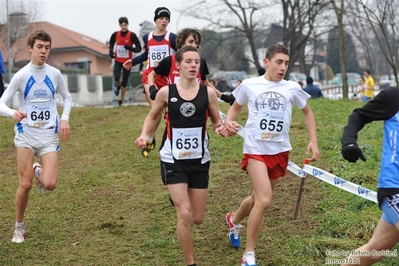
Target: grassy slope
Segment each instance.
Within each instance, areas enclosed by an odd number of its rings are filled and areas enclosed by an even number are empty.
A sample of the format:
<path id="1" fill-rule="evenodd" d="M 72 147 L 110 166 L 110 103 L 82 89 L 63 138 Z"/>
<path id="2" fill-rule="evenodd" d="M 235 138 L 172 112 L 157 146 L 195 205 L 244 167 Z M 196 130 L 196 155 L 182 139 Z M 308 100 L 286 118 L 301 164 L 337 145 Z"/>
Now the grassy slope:
<path id="1" fill-rule="evenodd" d="M 14 220 L 14 197 L 18 182 L 15 149 L 13 145 L 13 121 L 9 118 L 0 117 L 0 149 L 2 164 L 0 175 L 1 220 L 0 225 L 0 265 L 185 265 L 177 240 L 175 212 L 167 200 L 168 194 L 159 177 L 159 156 L 157 152 L 152 153 L 150 159 L 144 160 L 132 142 L 140 134 L 142 122 L 149 110 L 149 106 L 132 106 L 112 109 L 83 108 L 73 110 L 71 116 L 72 137 L 69 142 L 61 143 L 60 164 L 60 175 L 57 189 L 53 192 L 40 195 L 33 186 L 25 218 L 27 238 L 23 244 L 17 245 L 10 242 Z M 309 176 L 307 177 L 298 219 L 292 220 L 300 179 L 289 172 L 278 185 L 274 193 L 273 204 L 265 218 L 265 225 L 257 244 L 258 265 L 324 265 L 326 249 L 339 250 L 352 250 L 368 240 L 380 215 L 376 204 L 347 193 Z M 242 139 L 237 136 L 225 139 L 216 136 L 211 132 L 211 143 L 212 161 L 207 213 L 203 224 L 192 227 L 195 240 L 195 251 L 199 265 L 237 265 L 244 249 L 234 250 L 229 246 L 224 218 L 225 213 L 236 209 L 242 199 L 252 191 L 247 176 L 239 169 L 242 153 Z M 350 101 L 332 101 L 324 100 L 309 101 L 317 120 L 319 147 L 322 153 L 320 160 L 313 165 L 344 178 L 375 190 L 380 158 L 382 122 L 367 125 L 359 136 L 359 142 L 368 160 L 354 164 L 346 163 L 340 156 L 340 137 L 349 112 L 362 103 Z M 294 109 L 291 136 L 293 148 L 290 159 L 301 167 L 308 139 L 301 111 Z M 380 265 L 397 265 L 397 258 L 386 258 Z M 158 144 L 165 125 L 161 124 L 157 138 Z M 220 109 L 227 112 L 228 104 L 220 103 Z M 247 113 L 243 113 L 238 121 L 244 124 Z M 241 237 L 244 244 L 246 234 L 244 229 Z"/>

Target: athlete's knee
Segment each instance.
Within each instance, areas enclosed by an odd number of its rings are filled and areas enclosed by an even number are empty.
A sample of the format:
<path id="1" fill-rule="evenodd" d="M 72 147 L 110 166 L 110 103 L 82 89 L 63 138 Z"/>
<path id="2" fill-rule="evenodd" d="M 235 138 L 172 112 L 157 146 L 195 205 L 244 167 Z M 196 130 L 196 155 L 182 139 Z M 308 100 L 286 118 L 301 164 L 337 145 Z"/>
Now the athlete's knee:
<path id="1" fill-rule="evenodd" d="M 42 184 L 45 188 L 47 190 L 51 191 L 55 189 L 57 184 L 56 179 L 57 178 L 51 178 L 49 179 L 44 179 L 42 180 Z"/>
<path id="2" fill-rule="evenodd" d="M 264 197 L 266 198 L 259 199 L 256 201 L 255 206 L 261 209 L 263 211 L 261 212 L 266 212 L 267 210 L 271 205 L 272 200 L 270 196 L 270 198 L 268 197 Z"/>
<path id="3" fill-rule="evenodd" d="M 21 178 L 19 184 L 19 190 L 25 193 L 28 193 L 32 187 L 32 179 L 28 178 Z"/>
<path id="4" fill-rule="evenodd" d="M 191 222 L 197 225 L 201 224 L 203 222 L 205 215 L 206 214 L 191 214 Z"/>
<path id="5" fill-rule="evenodd" d="M 178 219 L 179 220 L 184 223 L 190 223 L 191 221 L 191 217 L 190 210 L 187 208 L 181 208 L 180 206 L 176 205 L 176 208 Z"/>

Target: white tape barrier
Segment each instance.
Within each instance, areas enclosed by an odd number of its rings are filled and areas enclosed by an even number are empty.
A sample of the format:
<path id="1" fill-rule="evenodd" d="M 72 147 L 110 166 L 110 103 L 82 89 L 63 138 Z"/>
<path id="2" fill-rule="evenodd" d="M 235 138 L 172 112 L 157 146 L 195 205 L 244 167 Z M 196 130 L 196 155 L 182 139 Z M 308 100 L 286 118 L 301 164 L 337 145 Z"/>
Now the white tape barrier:
<path id="1" fill-rule="evenodd" d="M 303 171 L 321 180 L 337 187 L 346 191 L 377 203 L 377 194 L 376 192 L 346 180 L 332 174 L 316 167 L 306 164 L 303 166 Z"/>
<path id="2" fill-rule="evenodd" d="M 287 169 L 288 170 L 294 174 L 302 178 L 305 178 L 306 176 L 306 172 L 301 168 L 291 161 L 289 159 Z"/>
<path id="3" fill-rule="evenodd" d="M 337 187 L 351 193 L 372 201 L 378 203 L 377 198 L 377 194 L 376 192 L 341 178 L 323 170 L 313 166 L 306 164 L 305 163 L 303 169 L 296 165 L 296 164 L 289 160 L 288 164 L 287 169 L 294 174 L 302 178 L 305 178 L 307 173 L 321 180 Z M 244 128 L 240 125 L 238 133 L 241 137 L 244 137 Z M 221 118 L 224 122 L 226 116 L 223 112 L 219 111 Z"/>

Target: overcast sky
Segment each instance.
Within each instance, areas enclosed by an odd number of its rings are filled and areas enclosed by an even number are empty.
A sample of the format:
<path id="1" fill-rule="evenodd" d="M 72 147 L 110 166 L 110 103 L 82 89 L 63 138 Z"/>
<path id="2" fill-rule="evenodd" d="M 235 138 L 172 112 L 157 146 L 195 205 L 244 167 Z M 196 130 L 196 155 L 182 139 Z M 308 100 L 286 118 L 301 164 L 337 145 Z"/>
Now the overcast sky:
<path id="1" fill-rule="evenodd" d="M 128 18 L 129 22 L 129 29 L 138 34 L 140 29 L 139 24 L 146 20 L 153 21 L 154 16 L 154 12 L 157 7 L 166 6 L 171 12 L 171 21 L 167 29 L 177 34 L 177 30 L 186 27 L 196 27 L 200 29 L 204 28 L 208 23 L 205 21 L 198 20 L 185 16 L 184 13 L 180 13 L 176 10 L 187 9 L 194 5 L 192 1 L 182 0 L 157 1 L 149 0 L 35 0 L 43 3 L 42 21 L 46 21 L 55 24 L 96 39 L 104 43 L 109 39 L 112 33 L 120 29 L 118 21 L 119 17 L 124 16 Z"/>
<path id="2" fill-rule="evenodd" d="M 160 1 L 144 0 L 123 0 L 125 1 L 106 0 L 67 0 L 36 0 L 45 2 L 46 12 L 43 18 L 47 21 L 94 38 L 104 43 L 111 37 L 112 33 L 120 29 L 118 19 L 123 16 L 128 18 L 129 22 L 129 29 L 138 35 L 140 28 L 139 24 L 146 20 L 154 21 L 154 12 L 157 7 L 166 6 L 171 12 L 171 20 L 167 30 L 177 33 L 177 30 L 186 27 L 195 27 L 200 28 L 206 26 L 207 22 L 194 19 L 186 16 L 177 11 L 187 6 L 187 0 Z"/>

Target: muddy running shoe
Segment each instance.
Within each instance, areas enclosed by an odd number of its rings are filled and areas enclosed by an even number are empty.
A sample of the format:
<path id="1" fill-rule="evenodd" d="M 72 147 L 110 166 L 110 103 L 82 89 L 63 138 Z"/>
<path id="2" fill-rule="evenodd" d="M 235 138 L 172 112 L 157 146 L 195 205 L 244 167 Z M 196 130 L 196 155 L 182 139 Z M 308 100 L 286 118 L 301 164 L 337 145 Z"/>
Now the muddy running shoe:
<path id="1" fill-rule="evenodd" d="M 241 223 L 237 225 L 233 224 L 232 219 L 233 214 L 234 213 L 230 212 L 226 214 L 226 223 L 228 224 L 230 232 L 229 233 L 229 240 L 232 246 L 237 249 L 238 248 L 240 247 L 240 230 L 242 227 Z"/>
<path id="2" fill-rule="evenodd" d="M 14 243 L 22 243 L 25 239 L 25 231 L 23 227 L 15 227 L 14 233 L 11 241 Z"/>
<path id="3" fill-rule="evenodd" d="M 245 254 L 244 255 L 242 259 L 241 266 L 256 266 L 255 257 L 255 253 L 253 252 L 248 252 Z"/>
<path id="4" fill-rule="evenodd" d="M 37 175 L 36 172 L 38 173 L 38 171 L 41 167 L 42 168 L 40 164 L 36 162 L 36 163 L 33 164 L 33 175 L 35 178 L 36 182 L 36 186 L 38 190 L 38 192 L 42 194 L 46 192 L 46 190 L 42 184 L 40 180 L 40 176 Z"/>

